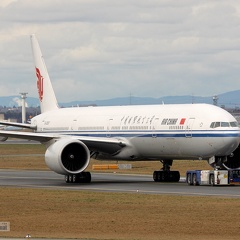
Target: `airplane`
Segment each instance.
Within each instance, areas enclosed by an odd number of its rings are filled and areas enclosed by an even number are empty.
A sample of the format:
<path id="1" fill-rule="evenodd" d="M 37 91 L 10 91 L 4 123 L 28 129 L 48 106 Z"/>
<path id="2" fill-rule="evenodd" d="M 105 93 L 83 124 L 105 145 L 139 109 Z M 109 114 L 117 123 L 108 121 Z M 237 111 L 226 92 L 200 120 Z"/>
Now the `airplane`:
<path id="1" fill-rule="evenodd" d="M 11 137 L 38 141 L 46 146 L 45 159 L 46 164 L 52 171 L 65 176 L 66 183 L 91 182 L 91 176 L 90 172 L 85 171 L 90 162 L 90 158 L 110 160 L 111 159 L 137 161 L 155 160 L 162 162 L 162 168 L 153 172 L 153 181 L 158 182 L 178 182 L 180 178 L 179 171 L 171 171 L 173 160 L 206 160 L 212 167 L 224 169 L 236 168 L 240 166 L 239 150 L 240 132 L 237 121 L 229 112 L 219 107 L 208 104 L 177 104 L 114 106 L 93 107 L 59 108 L 53 88 L 37 38 L 33 33 L 30 37 L 34 61 L 41 112 L 40 114 L 32 118 L 30 124 L 0 122 L 0 124 L 17 127 L 28 128 L 32 132 L 12 131 L 0 130 L 0 136 L 6 138 Z"/>

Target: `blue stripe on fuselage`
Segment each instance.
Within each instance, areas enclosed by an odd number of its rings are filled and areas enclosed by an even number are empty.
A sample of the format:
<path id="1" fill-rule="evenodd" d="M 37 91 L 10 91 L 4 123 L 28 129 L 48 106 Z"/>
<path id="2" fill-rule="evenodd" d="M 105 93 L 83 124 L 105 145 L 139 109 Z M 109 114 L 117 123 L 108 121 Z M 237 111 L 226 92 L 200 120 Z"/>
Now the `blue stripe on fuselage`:
<path id="1" fill-rule="evenodd" d="M 185 131 L 140 131 L 142 130 L 136 131 L 137 130 L 133 131 L 81 131 L 53 131 L 49 132 L 45 131 L 41 133 L 52 133 L 56 134 L 57 133 L 63 135 L 76 136 L 103 137 L 153 137 L 167 138 L 171 137 L 176 138 L 190 137 L 195 138 L 195 137 L 199 138 L 218 137 L 240 137 L 240 131 L 234 130 L 223 131 L 225 130 L 217 131 L 206 131 L 196 130 L 187 132 Z"/>

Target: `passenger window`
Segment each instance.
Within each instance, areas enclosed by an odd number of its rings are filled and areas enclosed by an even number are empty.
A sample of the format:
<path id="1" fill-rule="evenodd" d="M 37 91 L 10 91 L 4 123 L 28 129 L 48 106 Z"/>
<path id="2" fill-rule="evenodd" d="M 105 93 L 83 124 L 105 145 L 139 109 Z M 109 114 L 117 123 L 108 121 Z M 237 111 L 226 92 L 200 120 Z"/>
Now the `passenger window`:
<path id="1" fill-rule="evenodd" d="M 214 128 L 220 127 L 220 122 L 216 122 L 214 127 L 216 127 Z"/>
<path id="2" fill-rule="evenodd" d="M 221 122 L 221 127 L 229 127 L 229 123 L 227 122 Z"/>

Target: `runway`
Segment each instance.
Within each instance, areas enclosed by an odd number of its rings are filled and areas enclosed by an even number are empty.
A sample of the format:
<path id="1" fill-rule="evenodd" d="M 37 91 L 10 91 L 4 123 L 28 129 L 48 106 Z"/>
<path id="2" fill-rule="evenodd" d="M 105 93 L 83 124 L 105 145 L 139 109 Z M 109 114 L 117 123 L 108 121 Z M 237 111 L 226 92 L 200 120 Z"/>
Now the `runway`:
<path id="1" fill-rule="evenodd" d="M 188 186 L 183 180 L 178 183 L 157 183 L 152 180 L 152 176 L 148 175 L 133 175 L 109 173 L 92 173 L 92 182 L 87 184 L 80 183 L 78 184 L 66 184 L 63 176 L 50 171 L 8 170 L 0 170 L 0 186 L 30 188 L 53 189 L 70 191 L 90 191 L 113 192 L 129 193 L 160 194 L 182 195 L 203 196 L 211 196 L 228 197 L 232 198 L 235 197 L 240 198 L 240 186 Z"/>

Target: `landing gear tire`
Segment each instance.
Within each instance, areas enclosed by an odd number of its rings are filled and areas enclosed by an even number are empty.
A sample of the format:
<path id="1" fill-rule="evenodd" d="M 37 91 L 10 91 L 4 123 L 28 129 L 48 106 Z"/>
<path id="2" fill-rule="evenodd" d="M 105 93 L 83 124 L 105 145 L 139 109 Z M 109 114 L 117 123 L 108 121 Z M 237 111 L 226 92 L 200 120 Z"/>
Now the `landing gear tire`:
<path id="1" fill-rule="evenodd" d="M 173 179 L 170 181 L 175 182 L 179 182 L 180 178 L 180 174 L 179 171 L 170 171 L 170 179 Z"/>
<path id="2" fill-rule="evenodd" d="M 77 182 L 77 178 L 76 175 L 73 175 L 72 177 L 72 181 L 73 183 Z"/>
<path id="3" fill-rule="evenodd" d="M 82 173 L 70 175 L 65 175 L 65 182 L 68 183 L 90 183 L 91 181 L 91 173 L 89 172 L 82 172 Z"/>
<path id="4" fill-rule="evenodd" d="M 65 175 L 65 182 L 68 183 L 69 183 L 69 175 Z"/>
<path id="5" fill-rule="evenodd" d="M 157 171 L 154 171 L 153 174 L 153 180 L 156 182 L 158 182 L 158 177 L 157 179 L 158 175 Z"/>
<path id="6" fill-rule="evenodd" d="M 154 171 L 153 174 L 153 180 L 156 182 L 179 182 L 180 178 L 180 175 L 179 171 L 165 171 L 161 170 L 163 171 Z"/>

